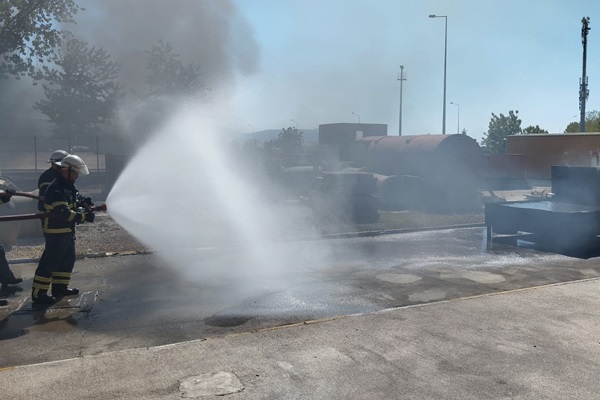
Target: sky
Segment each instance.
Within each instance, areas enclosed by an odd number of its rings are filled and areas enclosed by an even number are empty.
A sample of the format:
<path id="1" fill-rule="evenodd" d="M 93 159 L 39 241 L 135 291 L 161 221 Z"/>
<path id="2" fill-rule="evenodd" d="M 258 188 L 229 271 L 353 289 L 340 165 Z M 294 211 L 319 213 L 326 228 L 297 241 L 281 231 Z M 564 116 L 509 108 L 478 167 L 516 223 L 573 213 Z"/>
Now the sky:
<path id="1" fill-rule="evenodd" d="M 552 133 L 562 133 L 569 123 L 579 121 L 579 81 L 582 75 L 583 51 L 581 32 L 583 17 L 590 17 L 587 53 L 587 74 L 590 84 L 586 111 L 600 110 L 600 77 L 594 74 L 600 70 L 600 2 L 594 0 L 150 0 L 78 0 L 86 9 L 76 14 L 77 25 L 69 28 L 91 45 L 105 48 L 121 66 L 120 78 L 130 93 L 143 99 L 148 49 L 160 40 L 171 43 L 184 61 L 198 62 L 210 88 L 211 101 L 219 102 L 219 112 L 227 129 L 241 134 L 294 126 L 302 130 L 317 129 L 320 124 L 350 122 L 387 124 L 389 135 L 398 135 L 400 107 L 400 65 L 404 66 L 405 80 L 402 85 L 402 135 L 442 134 L 444 73 L 445 27 L 447 22 L 446 133 L 466 132 L 480 143 L 492 116 L 518 110 L 522 128 L 538 125 Z M 34 87 L 26 80 L 1 82 L 0 111 L 7 127 L 11 116 L 19 121 L 44 117 L 32 109 L 32 102 L 40 97 L 41 86 Z M 129 107 L 120 107 L 121 115 L 129 113 Z M 448 18 L 429 18 L 430 13 Z M 11 132 L 25 129 L 15 125 Z"/>
<path id="2" fill-rule="evenodd" d="M 583 67 L 582 17 L 590 17 L 587 51 L 587 69 L 589 96 L 585 110 L 600 110 L 600 76 L 594 75 L 600 66 L 600 1 L 590 0 L 233 0 L 256 43 L 257 68 L 255 72 L 238 76 L 232 102 L 236 129 L 249 132 L 295 126 L 301 129 L 317 129 L 319 124 L 344 122 L 387 123 L 389 135 L 398 135 L 400 104 L 400 82 L 397 78 L 403 64 L 406 78 L 402 85 L 402 135 L 442 133 L 445 33 L 445 18 L 427 18 L 431 14 L 447 16 L 446 107 L 446 133 L 456 133 L 459 129 L 480 142 L 493 114 L 508 114 L 509 110 L 518 110 L 522 128 L 536 124 L 552 133 L 562 133 L 569 122 L 579 121 L 579 83 Z"/>

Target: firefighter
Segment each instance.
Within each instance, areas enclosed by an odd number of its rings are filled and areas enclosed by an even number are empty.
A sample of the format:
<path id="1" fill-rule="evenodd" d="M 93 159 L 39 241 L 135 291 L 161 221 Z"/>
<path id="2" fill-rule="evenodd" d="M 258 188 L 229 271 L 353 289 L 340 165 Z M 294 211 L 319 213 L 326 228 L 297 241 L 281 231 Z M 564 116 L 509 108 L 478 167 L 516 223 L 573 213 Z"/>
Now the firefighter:
<path id="1" fill-rule="evenodd" d="M 40 196 L 40 200 L 38 202 L 38 211 L 44 211 L 44 206 L 43 197 L 48 187 L 52 182 L 58 175 L 59 167 L 56 163 L 60 161 L 65 157 L 69 155 L 69 153 L 63 150 L 55 150 L 51 155 L 47 162 L 50 163 L 50 167 L 41 174 L 38 180 L 38 195 Z"/>
<path id="2" fill-rule="evenodd" d="M 46 190 L 44 198 L 44 211 L 52 213 L 51 217 L 46 217 L 42 222 L 42 228 L 45 239 L 45 248 L 36 270 L 32 286 L 32 299 L 35 304 L 52 304 L 64 297 L 78 295 L 79 289 L 68 287 L 75 261 L 75 224 L 94 221 L 94 213 L 80 208 L 83 204 L 78 201 L 78 194 L 75 182 L 79 176 L 89 174 L 87 166 L 79 156 L 70 154 L 55 164 L 59 167 L 57 177 Z M 52 286 L 51 294 L 47 293 Z"/>
<path id="3" fill-rule="evenodd" d="M 1 243 L 0 244 L 0 286 L 1 284 L 0 293 L 3 297 L 8 290 L 8 285 L 17 285 L 22 282 L 22 278 L 16 278 L 13 273 L 10 269 L 8 262 L 6 258 L 5 251 Z M 14 193 L 14 190 L 7 189 L 6 191 L 0 193 L 0 204 L 4 204 L 10 201 L 10 199 Z M 0 306 L 8 305 L 8 301 L 4 298 L 0 298 Z"/>
<path id="4" fill-rule="evenodd" d="M 16 278 L 10 268 L 6 258 L 5 251 L 1 243 L 0 244 L 0 283 L 2 286 L 3 292 L 8 285 L 16 285 L 22 282 L 22 278 Z M 15 192 L 9 189 L 3 192 L 0 192 L 0 204 L 8 203 Z M 4 302 L 0 300 L 0 305 Z"/>

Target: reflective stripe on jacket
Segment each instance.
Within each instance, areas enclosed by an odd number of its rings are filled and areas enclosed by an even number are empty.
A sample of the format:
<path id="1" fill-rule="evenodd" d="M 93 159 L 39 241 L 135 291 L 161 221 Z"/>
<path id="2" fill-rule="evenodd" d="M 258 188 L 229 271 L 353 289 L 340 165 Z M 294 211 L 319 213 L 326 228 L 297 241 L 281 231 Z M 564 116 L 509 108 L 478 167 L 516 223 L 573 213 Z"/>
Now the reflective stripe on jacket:
<path id="1" fill-rule="evenodd" d="M 55 167 L 50 167 L 41 174 L 38 180 L 38 196 L 44 197 L 46 192 L 48 188 L 51 184 L 58 176 L 58 171 Z M 45 211 L 44 203 L 41 199 L 38 203 L 38 211 Z"/>
<path id="2" fill-rule="evenodd" d="M 44 208 L 46 212 L 53 212 L 52 218 L 44 218 L 42 228 L 44 233 L 54 234 L 74 232 L 76 223 L 83 222 L 84 215 L 81 213 L 77 213 L 77 189 L 75 185 L 67 182 L 60 176 L 53 181 L 45 192 L 44 201 Z"/>

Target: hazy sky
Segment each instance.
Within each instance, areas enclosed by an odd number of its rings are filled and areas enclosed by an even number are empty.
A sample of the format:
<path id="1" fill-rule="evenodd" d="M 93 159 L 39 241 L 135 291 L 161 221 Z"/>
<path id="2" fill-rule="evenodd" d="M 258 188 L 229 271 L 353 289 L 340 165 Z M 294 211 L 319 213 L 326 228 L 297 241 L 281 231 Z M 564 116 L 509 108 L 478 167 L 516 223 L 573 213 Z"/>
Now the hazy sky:
<path id="1" fill-rule="evenodd" d="M 105 47 L 121 66 L 121 79 L 138 94 L 146 75 L 147 49 L 159 40 L 169 41 L 185 59 L 199 62 L 214 99 L 225 99 L 224 125 L 243 133 L 296 126 L 302 129 L 316 129 L 319 124 L 343 122 L 360 122 L 388 124 L 388 134 L 398 134 L 400 83 L 397 78 L 402 63 L 407 80 L 403 84 L 403 134 L 439 134 L 442 130 L 445 18 L 427 18 L 431 14 L 448 16 L 446 133 L 455 133 L 458 128 L 457 118 L 460 110 L 460 128 L 479 141 L 487 130 L 491 115 L 518 109 L 523 128 L 534 124 L 555 133 L 563 132 L 569 122 L 579 121 L 579 81 L 582 71 L 581 19 L 587 15 L 591 18 L 588 40 L 587 72 L 590 94 L 586 111 L 600 110 L 600 53 L 600 1 L 595 0 L 145 0 L 80 0 L 86 9 L 77 15 L 78 25 L 73 29 L 92 45 Z M 4 81 L 0 101 L 6 114 L 38 117 L 31 106 L 31 97 L 39 96 L 40 87 L 33 88 L 28 81 Z"/>
<path id="2" fill-rule="evenodd" d="M 537 125 L 551 132 L 563 132 L 568 122 L 579 121 L 579 80 L 582 74 L 583 47 L 581 37 L 581 18 L 589 15 L 591 29 L 588 36 L 587 72 L 590 93 L 586 111 L 600 110 L 600 75 L 594 74 L 600 68 L 600 1 L 591 0 L 233 0 L 257 43 L 258 73 L 238 77 L 235 101 L 235 128 L 241 131 L 276 129 L 297 124 L 300 129 L 315 129 L 321 123 L 356 122 L 359 114 L 362 123 L 387 123 L 389 134 L 398 134 L 400 83 L 396 78 L 403 64 L 407 79 L 403 84 L 403 135 L 442 132 L 444 53 L 444 18 L 429 19 L 430 14 L 447 15 L 447 108 L 446 133 L 456 133 L 460 109 L 460 127 L 480 142 L 492 115 L 518 109 L 523 126 Z"/>

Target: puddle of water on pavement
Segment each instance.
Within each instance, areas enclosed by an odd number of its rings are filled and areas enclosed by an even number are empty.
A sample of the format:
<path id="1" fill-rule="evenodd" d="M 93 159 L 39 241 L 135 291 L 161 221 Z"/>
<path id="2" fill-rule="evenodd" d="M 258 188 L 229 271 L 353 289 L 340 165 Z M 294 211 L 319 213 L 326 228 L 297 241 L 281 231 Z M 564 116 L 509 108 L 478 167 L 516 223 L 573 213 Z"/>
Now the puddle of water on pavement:
<path id="1" fill-rule="evenodd" d="M 507 280 L 501 275 L 489 272 L 483 271 L 468 271 L 461 274 L 462 277 L 471 280 L 481 283 L 487 284 L 492 283 L 501 283 Z"/>
<path id="2" fill-rule="evenodd" d="M 66 298 L 56 304 L 49 307 L 36 306 L 29 302 L 23 302 L 17 310 L 0 322 L 0 341 L 15 338 L 26 334 L 32 331 L 55 332 L 65 332 L 77 329 L 77 324 L 78 320 L 74 315 L 89 312 L 95 299 L 95 292 L 87 292 L 76 298 Z"/>
<path id="3" fill-rule="evenodd" d="M 387 273 L 381 274 L 376 276 L 377 279 L 393 283 L 404 284 L 413 283 L 422 280 L 422 277 L 417 276 L 409 274 L 404 274 Z"/>

